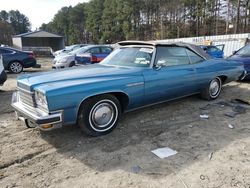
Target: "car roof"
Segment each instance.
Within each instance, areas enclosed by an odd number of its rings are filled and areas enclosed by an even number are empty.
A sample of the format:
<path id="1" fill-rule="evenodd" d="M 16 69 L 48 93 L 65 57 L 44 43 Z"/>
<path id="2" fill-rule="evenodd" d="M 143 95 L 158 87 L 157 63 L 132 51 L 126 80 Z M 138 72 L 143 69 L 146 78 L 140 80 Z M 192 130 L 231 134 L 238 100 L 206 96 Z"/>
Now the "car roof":
<path id="1" fill-rule="evenodd" d="M 189 49 L 205 59 L 211 59 L 211 58 L 203 49 L 196 45 L 182 42 L 172 42 L 174 43 L 159 41 L 123 41 L 116 43 L 121 46 L 137 45 L 141 45 L 156 46 L 171 46 L 184 47 L 189 48 Z"/>
<path id="2" fill-rule="evenodd" d="M 21 52 L 23 51 L 7 46 L 9 47 L 0 47 L 0 49 L 3 49 L 15 51 Z"/>

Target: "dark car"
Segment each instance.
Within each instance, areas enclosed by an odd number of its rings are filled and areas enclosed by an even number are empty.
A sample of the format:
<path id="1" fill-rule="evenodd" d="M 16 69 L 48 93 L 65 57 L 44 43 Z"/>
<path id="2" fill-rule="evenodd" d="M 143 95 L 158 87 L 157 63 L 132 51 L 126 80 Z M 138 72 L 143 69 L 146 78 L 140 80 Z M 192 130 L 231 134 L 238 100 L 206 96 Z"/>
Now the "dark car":
<path id="1" fill-rule="evenodd" d="M 212 57 L 215 58 L 223 58 L 224 54 L 224 45 L 216 45 L 218 46 L 212 45 L 207 45 L 209 46 L 204 45 L 200 45 L 201 48 L 208 54 Z"/>
<path id="2" fill-rule="evenodd" d="M 7 76 L 4 69 L 2 61 L 2 57 L 0 54 L 0 86 L 4 84 L 4 83 L 7 79 Z"/>
<path id="3" fill-rule="evenodd" d="M 244 65 L 244 67 L 247 72 L 247 76 L 244 78 L 249 80 L 250 78 L 250 44 L 247 45 L 237 51 L 234 52 L 233 55 L 231 55 L 228 59 L 239 61 L 241 61 Z"/>
<path id="4" fill-rule="evenodd" d="M 27 52 L 18 50 L 13 48 L 7 47 L 0 47 L 0 55 L 2 55 L 3 59 L 3 63 L 5 70 L 7 70 L 12 73 L 19 73 L 23 71 L 23 68 L 28 68 L 37 66 L 36 65 L 36 60 L 34 56 L 33 52 Z"/>
<path id="5" fill-rule="evenodd" d="M 75 64 L 78 65 L 84 65 L 88 64 L 99 63 L 100 62 L 110 54 L 113 50 L 113 48 L 109 46 L 101 45 L 92 45 L 87 47 L 81 52 L 76 54 L 75 60 Z"/>

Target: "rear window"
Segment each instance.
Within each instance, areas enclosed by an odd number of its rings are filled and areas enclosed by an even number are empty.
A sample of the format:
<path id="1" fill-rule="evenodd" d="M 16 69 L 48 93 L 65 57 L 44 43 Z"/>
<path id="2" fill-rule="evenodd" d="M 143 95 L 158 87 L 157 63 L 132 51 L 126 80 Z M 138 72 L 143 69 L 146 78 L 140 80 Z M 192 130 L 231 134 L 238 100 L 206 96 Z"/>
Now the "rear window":
<path id="1" fill-rule="evenodd" d="M 10 50 L 4 49 L 0 49 L 0 54 L 5 54 L 12 53 L 12 51 Z"/>

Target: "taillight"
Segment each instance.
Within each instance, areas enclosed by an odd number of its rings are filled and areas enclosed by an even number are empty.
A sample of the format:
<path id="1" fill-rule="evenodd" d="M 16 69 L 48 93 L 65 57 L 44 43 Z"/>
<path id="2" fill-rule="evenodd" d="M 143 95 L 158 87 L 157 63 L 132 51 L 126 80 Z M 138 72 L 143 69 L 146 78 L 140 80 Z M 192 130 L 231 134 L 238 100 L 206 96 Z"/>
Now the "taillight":
<path id="1" fill-rule="evenodd" d="M 28 53 L 28 58 L 34 58 L 34 54 L 32 53 Z"/>
<path id="2" fill-rule="evenodd" d="M 97 57 L 92 55 L 90 60 L 92 63 L 97 62 Z"/>

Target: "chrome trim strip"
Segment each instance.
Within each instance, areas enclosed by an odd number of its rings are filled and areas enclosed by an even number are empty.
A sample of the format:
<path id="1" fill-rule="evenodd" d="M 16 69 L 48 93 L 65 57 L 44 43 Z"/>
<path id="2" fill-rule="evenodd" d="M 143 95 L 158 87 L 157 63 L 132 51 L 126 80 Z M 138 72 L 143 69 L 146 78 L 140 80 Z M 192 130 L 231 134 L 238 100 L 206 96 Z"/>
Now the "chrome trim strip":
<path id="1" fill-rule="evenodd" d="M 240 79 L 240 80 L 244 80 L 250 73 L 248 73 L 248 75 L 246 70 L 244 70 L 244 74 Z"/>
<path id="2" fill-rule="evenodd" d="M 21 90 L 22 91 L 30 94 L 34 94 L 34 92 L 29 91 L 25 89 L 18 87 L 17 86 L 17 90 Z"/>
<path id="3" fill-rule="evenodd" d="M 137 86 L 144 85 L 144 82 L 136 82 L 138 83 L 133 83 L 125 85 L 128 87 L 132 87 Z"/>

